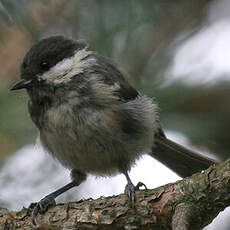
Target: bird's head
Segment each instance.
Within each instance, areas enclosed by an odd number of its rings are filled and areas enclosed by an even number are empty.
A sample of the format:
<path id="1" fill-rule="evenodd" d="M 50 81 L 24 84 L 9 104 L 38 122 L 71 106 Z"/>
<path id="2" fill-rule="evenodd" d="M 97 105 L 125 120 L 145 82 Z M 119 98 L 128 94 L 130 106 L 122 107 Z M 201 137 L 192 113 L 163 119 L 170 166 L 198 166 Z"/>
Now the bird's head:
<path id="1" fill-rule="evenodd" d="M 17 83 L 12 86 L 10 90 L 16 90 L 24 88 L 28 90 L 33 90 L 33 88 L 40 88 L 50 86 L 57 87 L 66 83 L 70 81 L 72 77 L 82 73 L 89 67 L 90 63 L 96 61 L 89 57 L 91 52 L 87 50 L 87 46 L 85 42 L 77 41 L 61 36 L 53 36 L 39 41 L 39 42 L 32 46 L 25 56 L 21 65 L 21 79 Z"/>

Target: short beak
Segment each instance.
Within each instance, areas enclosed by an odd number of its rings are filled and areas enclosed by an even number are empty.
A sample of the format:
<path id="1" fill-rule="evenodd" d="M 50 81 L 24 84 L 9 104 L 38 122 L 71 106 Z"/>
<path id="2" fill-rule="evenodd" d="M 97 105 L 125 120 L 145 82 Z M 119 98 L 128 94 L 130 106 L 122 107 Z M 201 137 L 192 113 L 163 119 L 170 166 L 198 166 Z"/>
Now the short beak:
<path id="1" fill-rule="evenodd" d="M 22 79 L 20 80 L 13 85 L 14 86 L 11 86 L 9 90 L 11 91 L 16 90 L 17 90 L 30 87 L 31 85 L 32 80 L 28 80 Z"/>

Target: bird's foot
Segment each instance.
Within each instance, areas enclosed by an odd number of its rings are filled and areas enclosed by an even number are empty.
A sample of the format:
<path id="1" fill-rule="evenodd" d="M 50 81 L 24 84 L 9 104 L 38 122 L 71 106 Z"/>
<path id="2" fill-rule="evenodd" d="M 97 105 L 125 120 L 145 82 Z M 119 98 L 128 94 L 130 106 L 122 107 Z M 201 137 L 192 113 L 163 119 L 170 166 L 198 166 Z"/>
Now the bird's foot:
<path id="1" fill-rule="evenodd" d="M 55 198 L 54 200 L 53 196 L 47 196 L 45 197 L 38 202 L 37 203 L 33 203 L 28 207 L 32 209 L 32 215 L 31 213 L 33 224 L 36 225 L 36 218 L 38 214 L 43 214 L 51 207 L 56 205 Z"/>
<path id="2" fill-rule="evenodd" d="M 127 194 L 132 205 L 133 206 L 135 202 L 135 192 L 136 190 L 140 190 L 140 187 L 144 186 L 145 190 L 147 190 L 147 188 L 145 184 L 141 182 L 137 182 L 139 183 L 135 186 L 130 182 L 128 183 L 127 184 L 125 188 L 125 193 Z"/>
<path id="3" fill-rule="evenodd" d="M 129 201 L 130 201 L 132 205 L 134 205 L 135 199 L 135 186 L 131 183 L 127 183 L 126 188 L 125 186 L 125 191 L 124 192 L 128 195 L 129 199 Z"/>

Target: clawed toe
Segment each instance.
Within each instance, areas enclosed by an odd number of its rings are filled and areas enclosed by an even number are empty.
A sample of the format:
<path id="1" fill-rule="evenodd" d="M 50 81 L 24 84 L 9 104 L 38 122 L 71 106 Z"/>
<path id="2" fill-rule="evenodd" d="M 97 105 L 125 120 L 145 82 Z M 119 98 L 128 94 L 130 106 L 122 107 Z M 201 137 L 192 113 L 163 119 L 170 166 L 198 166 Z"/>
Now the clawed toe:
<path id="1" fill-rule="evenodd" d="M 140 190 L 140 187 L 144 187 L 145 190 L 147 190 L 147 186 L 142 182 L 137 182 L 139 183 L 135 186 L 135 190 Z"/>
<path id="2" fill-rule="evenodd" d="M 146 191 L 147 189 L 147 188 L 145 184 L 141 182 L 137 182 L 139 183 L 135 186 L 131 183 L 128 183 L 125 188 L 125 193 L 127 194 L 132 205 L 134 205 L 135 201 L 135 192 L 136 190 L 140 190 L 140 187 L 144 187 Z"/>
<path id="3" fill-rule="evenodd" d="M 125 192 L 128 196 L 130 201 L 132 204 L 132 206 L 135 202 L 135 187 L 132 183 L 128 183 L 125 188 Z"/>
<path id="4" fill-rule="evenodd" d="M 123 170 L 123 174 L 124 174 L 126 178 L 128 183 L 127 184 L 125 188 L 125 193 L 127 194 L 132 205 L 133 206 L 134 206 L 135 200 L 135 192 L 136 190 L 140 190 L 140 186 L 141 188 L 142 186 L 146 189 L 144 190 L 147 190 L 147 188 L 145 184 L 141 182 L 137 182 L 139 183 L 135 186 L 133 184 L 127 172 L 127 170 Z"/>
<path id="5" fill-rule="evenodd" d="M 45 196 L 47 197 L 45 197 L 38 202 L 36 203 L 32 203 L 30 206 L 30 208 L 34 209 L 32 211 L 32 220 L 35 225 L 36 225 L 36 217 L 39 213 L 42 214 L 46 212 L 49 208 L 56 205 L 56 203 L 53 197 Z"/>

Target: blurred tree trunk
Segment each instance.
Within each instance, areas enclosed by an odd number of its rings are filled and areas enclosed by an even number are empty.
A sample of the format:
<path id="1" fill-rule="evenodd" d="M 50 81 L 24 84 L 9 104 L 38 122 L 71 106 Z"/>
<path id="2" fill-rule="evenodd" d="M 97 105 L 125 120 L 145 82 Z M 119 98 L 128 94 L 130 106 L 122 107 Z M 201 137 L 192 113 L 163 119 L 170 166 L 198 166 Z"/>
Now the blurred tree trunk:
<path id="1" fill-rule="evenodd" d="M 137 192 L 136 197 L 136 203 L 134 208 L 130 207 L 126 195 L 122 194 L 118 196 L 108 197 L 103 197 L 96 200 L 91 199 L 72 203 L 60 204 L 50 209 L 43 215 L 37 217 L 37 229 L 43 230 L 68 229 L 162 229 L 185 230 L 194 229 L 201 229 L 208 224 L 225 208 L 230 204 L 230 160 L 218 165 L 214 165 L 203 172 L 195 174 L 189 178 L 151 190 Z M 17 229 L 34 229 L 31 220 L 30 214 L 31 210 L 25 208 L 18 212 L 9 211 L 5 209 L 0 209 L 0 229 L 8 229 L 12 230 Z"/>

